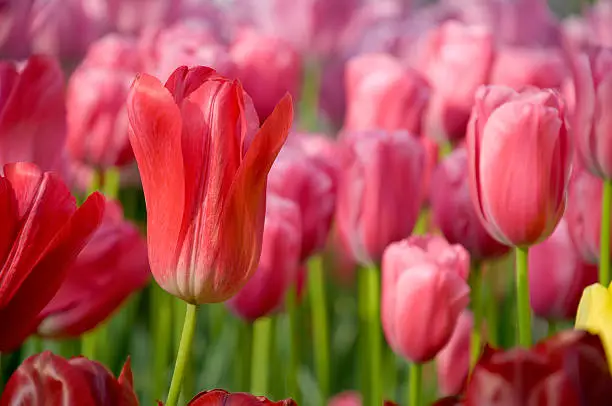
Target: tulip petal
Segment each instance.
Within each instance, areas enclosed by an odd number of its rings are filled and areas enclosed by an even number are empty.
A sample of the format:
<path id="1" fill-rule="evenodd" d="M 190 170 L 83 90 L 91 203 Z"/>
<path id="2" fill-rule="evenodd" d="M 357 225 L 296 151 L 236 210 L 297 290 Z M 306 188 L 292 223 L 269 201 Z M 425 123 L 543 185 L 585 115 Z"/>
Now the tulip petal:
<path id="1" fill-rule="evenodd" d="M 0 213 L 2 213 L 3 219 L 2 226 L 0 226 L 0 263 L 4 264 L 7 256 L 10 250 L 17 231 L 18 222 L 17 209 L 17 204 L 12 186 L 7 178 L 0 177 Z"/>

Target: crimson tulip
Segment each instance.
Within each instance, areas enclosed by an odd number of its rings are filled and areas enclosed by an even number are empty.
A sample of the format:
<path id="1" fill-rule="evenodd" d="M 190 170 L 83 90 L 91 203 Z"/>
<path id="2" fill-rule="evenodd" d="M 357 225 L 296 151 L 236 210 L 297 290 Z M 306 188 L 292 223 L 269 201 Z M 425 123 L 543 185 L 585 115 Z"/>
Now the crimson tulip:
<path id="1" fill-rule="evenodd" d="M 409 236 L 416 222 L 423 198 L 422 193 L 422 183 L 425 161 L 425 153 L 418 139 L 406 131 L 369 131 L 345 133 L 341 141 L 340 152 L 341 169 L 339 177 L 336 218 L 339 235 L 344 246 L 349 247 L 353 257 L 362 263 L 378 262 L 388 244 Z"/>
<path id="2" fill-rule="evenodd" d="M 229 80 L 208 67 L 179 67 L 164 85 L 156 78 L 146 74 L 138 75 L 127 100 L 130 125 L 130 139 L 139 168 L 147 207 L 147 230 L 149 261 L 154 278 L 163 289 L 191 304 L 223 302 L 240 290 L 257 269 L 261 250 L 264 218 L 267 175 L 288 134 L 293 114 L 291 96 L 285 96 L 261 127 L 252 102 L 238 80 Z"/>
<path id="3" fill-rule="evenodd" d="M 124 219 L 121 206 L 110 200 L 106 205 L 106 209 L 101 225 L 67 272 L 66 277 L 57 293 L 41 312 L 39 316 L 41 321 L 36 332 L 43 337 L 77 337 L 91 330 L 108 318 L 132 293 L 142 288 L 148 283 L 151 274 L 148 265 L 146 244 L 137 227 Z"/>
<path id="4" fill-rule="evenodd" d="M 0 399 L 0 406 L 35 406 L 58 405 L 98 406 L 102 405 L 127 406 L 135 406 L 139 404 L 133 388 L 133 381 L 129 358 L 125 363 L 119 377 L 115 378 L 109 370 L 101 364 L 83 357 L 78 357 L 67 360 L 48 351 L 28 357 L 11 376 Z"/>
<path id="5" fill-rule="evenodd" d="M 572 147 L 565 116 L 565 108 L 559 94 L 552 89 L 538 90 L 530 88 L 519 93 L 510 88 L 499 86 L 482 86 L 477 93 L 467 138 L 470 186 L 474 205 L 481 222 L 492 236 L 503 244 L 517 246 L 527 246 L 541 241 L 550 235 L 560 220 L 565 208 L 566 192 L 572 159 Z"/>
<path id="6" fill-rule="evenodd" d="M 59 63 L 53 58 L 36 55 L 29 58 L 21 70 L 16 64 L 8 62 L 0 62 L 0 166 L 12 162 L 33 162 L 44 171 L 52 170 L 62 172 L 64 168 L 63 155 L 66 133 L 66 113 L 64 91 L 64 77 Z"/>
<path id="7" fill-rule="evenodd" d="M 268 196 L 264 226 L 261 259 L 257 270 L 252 277 L 238 293 L 227 302 L 231 310 L 243 318 L 251 321 L 264 316 L 278 309 L 285 300 L 288 288 L 296 282 L 300 260 L 302 225 L 299 206 L 293 201 L 276 196 L 272 194 Z"/>
<path id="8" fill-rule="evenodd" d="M 197 395 L 189 402 L 187 406 L 255 406 L 261 405 L 264 406 L 297 406 L 296 402 L 291 399 L 287 399 L 277 402 L 272 401 L 262 396 L 257 396 L 247 393 L 231 393 L 221 389 L 208 390 Z"/>
<path id="9" fill-rule="evenodd" d="M 4 176 L 0 176 L 0 212 L 3 216 L 0 233 L 0 324 L 8 326 L 0 336 L 0 352 L 15 350 L 36 328 L 38 314 L 57 293 L 70 267 L 100 223 L 104 210 L 104 197 L 98 193 L 93 194 L 77 209 L 75 200 L 57 174 L 42 171 L 32 163 L 17 163 L 4 165 Z"/>

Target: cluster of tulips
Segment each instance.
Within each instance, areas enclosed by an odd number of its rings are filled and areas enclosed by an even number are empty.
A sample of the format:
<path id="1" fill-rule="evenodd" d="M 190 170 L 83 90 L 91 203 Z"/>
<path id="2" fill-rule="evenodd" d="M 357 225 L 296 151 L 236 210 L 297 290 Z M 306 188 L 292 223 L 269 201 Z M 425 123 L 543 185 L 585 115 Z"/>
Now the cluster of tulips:
<path id="1" fill-rule="evenodd" d="M 612 1 L 601 1 L 561 20 L 544 0 L 440 0 L 426 6 L 399 0 L 237 0 L 221 2 L 187 0 L 10 0 L 0 3 L 0 255 L 0 406 L 76 405 L 133 406 L 141 404 L 187 405 L 424 406 L 598 406 L 612 403 L 612 276 Z"/>

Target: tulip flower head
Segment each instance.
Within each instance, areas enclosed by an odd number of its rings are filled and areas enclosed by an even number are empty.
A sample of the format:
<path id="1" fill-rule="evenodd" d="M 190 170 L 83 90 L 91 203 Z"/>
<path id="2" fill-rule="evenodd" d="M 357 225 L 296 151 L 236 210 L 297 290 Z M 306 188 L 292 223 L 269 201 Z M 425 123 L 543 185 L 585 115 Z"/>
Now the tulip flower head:
<path id="1" fill-rule="evenodd" d="M 550 235 L 560 220 L 564 212 L 572 158 L 572 147 L 565 116 L 565 109 L 562 99 L 556 91 L 529 88 L 519 93 L 509 88 L 500 86 L 483 86 L 478 90 L 469 126 L 467 139 L 470 186 L 474 206 L 483 225 L 493 237 L 504 244 L 514 246 L 526 246 L 539 242 Z"/>
<path id="2" fill-rule="evenodd" d="M 455 395 L 460 394 L 463 390 L 467 380 L 470 364 L 470 346 L 474 322 L 472 313 L 465 309 L 458 320 L 453 333 L 449 341 L 446 345 L 436 356 L 436 369 L 441 393 L 448 395 Z"/>
<path id="3" fill-rule="evenodd" d="M 296 402 L 291 399 L 287 399 L 277 402 L 272 401 L 262 396 L 255 396 L 249 393 L 230 393 L 221 389 L 208 390 L 197 395 L 189 402 L 187 406 L 223 406 L 230 405 L 253 406 L 297 406 Z"/>
<path id="4" fill-rule="evenodd" d="M 147 233 L 150 265 L 154 277 L 161 287 L 170 293 L 190 303 L 224 302 L 240 290 L 257 269 L 261 250 L 264 220 L 267 175 L 288 134 L 293 115 L 291 96 L 285 96 L 261 127 L 252 102 L 238 81 L 228 79 L 205 67 L 179 67 L 163 86 L 157 78 L 144 74 L 137 77 L 128 96 L 128 112 L 130 123 L 130 140 L 140 172 L 147 208 Z"/>

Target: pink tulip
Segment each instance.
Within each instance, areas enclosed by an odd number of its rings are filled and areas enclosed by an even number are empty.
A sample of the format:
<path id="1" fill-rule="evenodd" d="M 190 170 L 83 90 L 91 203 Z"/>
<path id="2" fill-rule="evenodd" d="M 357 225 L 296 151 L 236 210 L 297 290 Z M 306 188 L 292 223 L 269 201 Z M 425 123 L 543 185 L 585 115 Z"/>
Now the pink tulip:
<path id="1" fill-rule="evenodd" d="M 494 238 L 507 245 L 522 246 L 530 245 L 541 241 L 550 235 L 560 220 L 565 208 L 566 194 L 572 158 L 572 148 L 565 117 L 565 108 L 559 94 L 552 90 L 538 90 L 531 88 L 519 93 L 510 88 L 499 86 L 487 86 L 479 89 L 468 130 L 468 160 L 471 194 L 476 211 L 483 225 Z"/>
<path id="2" fill-rule="evenodd" d="M 589 171 L 599 177 L 607 179 L 612 178 L 612 121 L 608 112 L 612 107 L 612 48 L 590 48 L 587 53 L 580 54 L 574 53 L 571 58 L 575 87 L 576 105 L 572 120 L 574 135 L 578 152 L 586 167 Z"/>
<path id="3" fill-rule="evenodd" d="M 574 168 L 572 179 L 569 186 L 568 205 L 565 216 L 568 224 L 570 236 L 580 255 L 583 261 L 593 264 L 598 264 L 600 255 L 601 219 L 601 209 L 603 189 L 603 181 L 586 171 Z"/>
<path id="4" fill-rule="evenodd" d="M 259 265 L 253 276 L 246 284 L 228 303 L 231 310 L 241 317 L 251 321 L 269 314 L 280 307 L 284 301 L 289 287 L 296 281 L 300 260 L 302 224 L 299 207 L 293 201 L 269 194 L 267 202 L 266 215 L 264 226 L 262 249 Z"/>
<path id="5" fill-rule="evenodd" d="M 612 2 L 603 0 L 598 2 L 586 13 L 587 23 L 591 30 L 596 44 L 608 47 L 612 47 L 612 30 L 610 25 L 610 21 L 612 18 Z"/>
<path id="6" fill-rule="evenodd" d="M 64 172 L 64 147 L 66 132 L 64 81 L 62 70 L 55 59 L 43 56 L 31 56 L 22 68 L 12 63 L 0 62 L 0 165 L 12 162 L 33 162 L 42 170 Z"/>
<path id="7" fill-rule="evenodd" d="M 417 61 L 417 68 L 428 80 L 432 88 L 432 94 L 428 112 L 425 130 L 429 136 L 436 138 L 445 138 L 451 140 L 457 140 L 464 137 L 466 127 L 474 101 L 474 96 L 477 88 L 488 81 L 494 55 L 492 33 L 481 27 L 473 27 L 462 25 L 457 22 L 452 21 L 443 24 L 425 36 L 419 45 L 420 55 Z"/>
<path id="8" fill-rule="evenodd" d="M 562 220 L 553 234 L 543 242 L 531 248 L 529 258 L 530 303 L 535 315 L 550 319 L 575 319 L 577 308 L 584 289 L 597 281 L 598 277 L 597 267 L 583 262 L 570 237 L 567 221 Z"/>
<path id="9" fill-rule="evenodd" d="M 463 245 L 474 260 L 478 261 L 502 255 L 510 249 L 506 246 L 501 244 L 492 238 L 481 223 L 470 197 L 468 173 L 468 156 L 466 148 L 458 148 L 445 158 L 437 167 L 432 176 L 429 201 L 431 206 L 434 221 L 449 242 Z"/>
<path id="10" fill-rule="evenodd" d="M 363 263 L 378 262 L 388 244 L 409 236 L 417 220 L 423 197 L 421 189 L 425 162 L 425 153 L 417 138 L 405 131 L 388 132 L 382 131 L 344 133 L 340 154 L 341 168 L 339 179 L 336 218 L 339 234 L 355 259 Z"/>
<path id="11" fill-rule="evenodd" d="M 449 341 L 436 357 L 436 368 L 438 379 L 438 383 L 441 393 L 446 396 L 451 395 L 459 395 L 464 390 L 468 375 L 470 363 L 470 350 L 471 340 L 474 322 L 472 313 L 468 310 L 464 310 L 459 317 L 455 328 Z"/>
<path id="12" fill-rule="evenodd" d="M 300 260 L 304 260 L 320 251 L 324 248 L 334 212 L 336 199 L 336 192 L 335 181 L 318 161 L 310 157 L 297 146 L 287 145 L 281 151 L 277 159 L 274 163 L 268 177 L 268 191 L 279 196 L 289 199 L 296 203 L 300 209 L 301 227 L 302 236 L 301 241 Z"/>
<path id="13" fill-rule="evenodd" d="M 107 19 L 113 23 L 115 31 L 127 34 L 138 34 L 148 27 L 169 25 L 174 22 L 180 16 L 182 4 L 184 0 L 93 0 L 97 2 L 101 2 L 100 6 L 105 7 L 107 14 Z"/>
<path id="14" fill-rule="evenodd" d="M 390 244 L 384 252 L 382 264 L 382 302 L 381 306 L 382 324 L 387 341 L 395 352 L 413 362 L 421 363 L 431 360 L 449 341 L 457 323 L 458 318 L 469 302 L 469 287 L 466 281 L 469 269 L 469 255 L 460 245 L 450 246 L 442 237 L 427 236 L 413 238 Z"/>
<path id="15" fill-rule="evenodd" d="M 150 278 L 146 243 L 136 226 L 124 220 L 121 205 L 108 200 L 101 225 L 67 272 L 66 278 L 54 297 L 39 314 L 40 323 L 37 330 L 38 334 L 45 337 L 77 337 L 91 330 L 108 318 L 131 294 L 145 286 Z"/>
<path id="16" fill-rule="evenodd" d="M 241 33 L 230 48 L 230 55 L 235 66 L 235 76 L 240 79 L 245 89 L 252 98 L 259 116 L 263 120 L 270 115 L 278 101 L 288 92 L 293 95 L 294 99 L 298 99 L 302 78 L 302 61 L 299 55 L 290 44 L 280 37 L 260 35 L 250 30 Z"/>
<path id="17" fill-rule="evenodd" d="M 362 397 L 360 393 L 355 391 L 344 391 L 334 396 L 328 401 L 327 406 L 362 406 Z M 382 406 L 397 406 L 394 402 L 390 401 L 384 401 Z"/>
<path id="18" fill-rule="evenodd" d="M 542 88 L 551 88 L 560 89 L 568 73 L 565 61 L 559 50 L 554 48 L 503 47 L 498 51 L 491 73 L 490 84 L 503 85 L 519 90 L 529 85 Z"/>
<path id="19" fill-rule="evenodd" d="M 415 71 L 402 66 L 399 61 L 390 55 L 382 54 L 368 54 L 355 57 L 347 63 L 346 74 L 347 109 L 344 126 L 345 130 L 371 130 L 375 129 L 392 130 L 404 129 L 414 134 L 421 134 L 421 127 L 423 115 L 429 99 L 429 87 L 423 77 Z"/>
<path id="20" fill-rule="evenodd" d="M 342 126 L 346 112 L 346 102 L 345 69 L 346 60 L 343 58 L 336 58 L 325 62 L 321 69 L 321 84 L 319 94 L 319 104 L 321 120 L 328 122 L 334 128 L 339 128 Z"/>
<path id="21" fill-rule="evenodd" d="M 419 139 L 425 151 L 425 168 L 422 181 L 423 185 L 422 189 L 424 198 L 427 204 L 429 200 L 431 185 L 431 179 L 434 171 L 438 163 L 440 155 L 440 151 L 439 144 L 434 140 L 428 137 L 422 137 Z"/>
<path id="22" fill-rule="evenodd" d="M 118 34 L 109 34 L 90 44 L 84 59 L 81 63 L 82 66 L 124 70 L 136 72 L 141 71 L 143 67 L 143 59 L 140 53 L 139 45 L 137 41 L 130 37 Z"/>
<path id="23" fill-rule="evenodd" d="M 26 58 L 30 52 L 29 36 L 28 29 L 30 25 L 31 17 L 31 9 L 35 0 L 4 0 L 0 8 L 0 53 L 6 57 L 17 58 Z"/>
<path id="24" fill-rule="evenodd" d="M 287 144 L 296 146 L 309 157 L 316 161 L 317 165 L 328 174 L 334 185 L 334 191 L 337 190 L 337 185 L 340 168 L 340 164 L 337 160 L 337 156 L 339 148 L 335 139 L 323 134 L 311 133 L 302 133 L 294 132 L 289 135 Z"/>

